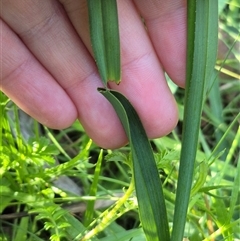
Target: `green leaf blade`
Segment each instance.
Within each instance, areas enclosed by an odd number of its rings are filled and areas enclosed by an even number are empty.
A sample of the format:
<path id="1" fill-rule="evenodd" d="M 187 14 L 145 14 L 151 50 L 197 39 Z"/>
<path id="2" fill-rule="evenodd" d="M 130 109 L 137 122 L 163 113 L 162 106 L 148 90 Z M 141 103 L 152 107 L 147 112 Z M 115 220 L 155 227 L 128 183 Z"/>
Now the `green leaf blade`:
<path id="1" fill-rule="evenodd" d="M 173 228 L 171 240 L 174 241 L 182 241 L 187 214 L 188 205 L 190 196 L 194 169 L 198 140 L 202 109 L 205 96 L 205 83 L 210 80 L 213 72 L 216 59 L 218 35 L 217 37 L 218 27 L 218 1 L 206 0 L 189 0 L 187 5 L 188 11 L 188 33 L 187 40 L 188 44 L 187 55 L 187 65 L 186 84 L 185 105 L 183 127 L 182 148 L 181 152 L 179 174 L 174 215 Z"/>
<path id="2" fill-rule="evenodd" d="M 118 20 L 117 5 L 116 0 L 104 0 L 102 6 L 103 27 L 105 44 L 105 51 L 106 61 L 108 76 L 108 80 L 111 80 L 117 82 L 115 83 L 119 83 L 121 78 L 121 74 L 120 53 L 120 44 L 119 35 Z"/>
<path id="3" fill-rule="evenodd" d="M 94 55 L 99 72 L 101 78 L 105 86 L 107 83 L 108 78 L 107 73 L 106 59 L 105 52 L 105 42 L 103 32 L 102 8 L 102 0 L 88 0 L 88 10 L 89 16 L 90 32 L 91 42 L 93 50 Z"/>
<path id="4" fill-rule="evenodd" d="M 109 79 L 110 80 L 119 83 L 121 78 L 120 49 L 119 31 L 118 24 L 118 18 L 117 5 L 116 0 L 88 0 L 89 21 L 90 27 L 90 32 L 91 40 L 93 51 L 96 61 L 100 76 L 103 82 L 104 86 L 106 86 Z"/>
<path id="5" fill-rule="evenodd" d="M 127 99 L 118 92 L 102 89 L 98 89 L 111 103 L 115 109 L 123 125 L 130 142 L 132 153 L 133 171 L 136 193 L 138 201 L 139 211 L 141 221 L 147 240 L 155 241 L 166 241 L 170 240 L 168 222 L 166 209 L 162 186 L 157 168 L 151 147 L 141 122 L 136 112 Z"/>

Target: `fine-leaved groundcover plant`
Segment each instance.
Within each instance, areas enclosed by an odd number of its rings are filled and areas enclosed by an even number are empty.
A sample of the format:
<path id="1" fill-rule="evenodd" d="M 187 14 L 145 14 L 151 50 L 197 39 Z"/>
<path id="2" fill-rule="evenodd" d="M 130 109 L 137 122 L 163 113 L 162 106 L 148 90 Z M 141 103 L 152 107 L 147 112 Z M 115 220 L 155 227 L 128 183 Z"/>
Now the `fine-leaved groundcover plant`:
<path id="1" fill-rule="evenodd" d="M 103 150 L 98 147 L 88 138 L 79 122 L 75 122 L 70 128 L 60 131 L 50 130 L 28 117 L 28 130 L 22 120 L 27 117 L 1 92 L 0 95 L 0 240 L 4 241 L 37 240 L 66 241 L 70 240 L 79 241 L 91 240 L 96 241 L 179 241 L 186 240 L 197 241 L 240 240 L 240 150 L 239 105 L 240 101 L 239 86 L 240 37 L 239 33 L 240 15 L 240 5 L 237 0 L 226 1 L 208 0 L 187 0 L 187 30 L 186 87 L 184 91 L 172 84 L 167 75 L 169 85 L 177 100 L 180 116 L 179 124 L 173 132 L 167 136 L 149 141 L 137 112 L 125 96 L 118 92 L 108 88 L 108 80 L 114 81 L 121 86 L 121 63 L 117 4 L 117 0 L 88 0 L 89 25 L 94 56 L 104 87 L 97 90 L 111 103 L 121 122 L 129 141 L 128 145 L 118 150 Z M 217 53 L 218 47 L 223 51 L 223 58 Z"/>

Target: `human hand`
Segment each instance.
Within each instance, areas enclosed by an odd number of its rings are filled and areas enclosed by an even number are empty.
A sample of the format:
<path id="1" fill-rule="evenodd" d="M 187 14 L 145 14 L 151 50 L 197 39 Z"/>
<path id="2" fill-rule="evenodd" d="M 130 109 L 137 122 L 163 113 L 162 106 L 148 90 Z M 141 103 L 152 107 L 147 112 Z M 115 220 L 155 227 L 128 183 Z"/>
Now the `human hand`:
<path id="1" fill-rule="evenodd" d="M 44 1 L 22 0 L 1 0 L 1 51 L 1 70 L 0 89 L 16 103 L 23 110 L 43 124 L 51 128 L 60 129 L 68 127 L 78 118 L 88 134 L 99 146 L 106 148 L 116 148 L 125 144 L 127 140 L 124 131 L 118 118 L 110 103 L 98 92 L 97 88 L 102 86 L 92 54 L 88 27 L 87 4 L 86 0 L 52 0 Z M 108 84 L 112 88 L 118 90 L 128 98 L 138 113 L 149 137 L 154 138 L 168 134 L 176 125 L 178 118 L 176 103 L 168 87 L 164 77 L 164 69 L 175 83 L 183 87 L 185 78 L 186 32 L 186 0 L 171 0 L 167 1 L 159 0 L 119 0 L 118 4 L 121 45 L 122 80 L 119 86 L 113 83 Z M 148 31 L 144 28 L 140 15 L 144 18 Z"/>

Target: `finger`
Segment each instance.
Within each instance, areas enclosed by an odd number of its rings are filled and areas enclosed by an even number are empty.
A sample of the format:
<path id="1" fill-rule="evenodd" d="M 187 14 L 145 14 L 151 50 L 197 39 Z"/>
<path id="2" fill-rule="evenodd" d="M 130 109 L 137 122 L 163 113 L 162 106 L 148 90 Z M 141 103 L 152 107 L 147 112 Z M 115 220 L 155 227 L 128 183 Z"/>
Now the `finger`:
<path id="1" fill-rule="evenodd" d="M 114 88 L 125 94 L 129 99 L 137 111 L 150 138 L 154 138 L 168 134 L 176 125 L 178 118 L 176 103 L 169 89 L 164 76 L 164 72 L 155 52 L 141 19 L 132 2 L 133 1 L 122 1 L 118 0 L 119 16 L 119 21 L 121 42 L 122 70 L 122 81 L 118 87 L 114 84 L 110 84 L 112 88 Z"/>
<path id="2" fill-rule="evenodd" d="M 151 0 L 147 1 L 143 0 L 135 0 L 134 2 L 138 8 L 140 13 L 143 17 L 145 21 L 148 31 L 150 37 L 156 51 L 159 59 L 163 67 L 166 71 L 172 80 L 178 85 L 183 87 L 185 84 L 186 41 L 186 0 L 171 0 L 167 1 L 161 0 Z"/>
<path id="3" fill-rule="evenodd" d="M 131 1 L 118 1 L 119 20 L 120 28 L 121 46 L 122 68 L 122 83 L 118 86 L 110 84 L 111 87 L 119 90 L 129 98 L 139 114 L 149 137 L 158 137 L 169 133 L 175 126 L 178 118 L 175 100 L 170 92 L 165 80 L 163 70 L 161 66 L 146 32 L 143 25 L 140 17 Z M 88 26 L 86 10 L 84 13 L 82 9 L 86 9 L 86 1 L 68 0 L 60 0 L 67 12 L 76 30 L 84 41 L 86 46 L 90 49 L 89 39 L 88 35 L 84 37 L 84 32 L 80 30 L 85 26 Z"/>
<path id="4" fill-rule="evenodd" d="M 69 96 L 75 105 L 78 111 L 78 116 L 85 129 L 91 138 L 98 144 L 103 147 L 113 148 L 118 147 L 126 143 L 126 137 L 119 121 L 111 105 L 106 101 L 102 95 L 97 92 L 97 87 L 103 86 L 97 74 L 95 63 L 72 26 L 59 3 L 55 1 L 41 1 L 33 2 L 29 0 L 21 1 L 8 0 L 3 2 L 4 11 L 2 17 L 18 35 L 36 57 L 62 87 Z"/>
<path id="5" fill-rule="evenodd" d="M 52 77 L 39 63 L 32 55 L 20 40 L 0 18 L 1 33 L 0 44 L 2 46 L 0 56 L 2 57 L 1 66 L 1 70 L 0 89 L 7 95 L 26 112 L 44 124 L 50 127 L 61 128 L 68 126 L 75 120 L 77 115 L 76 110 L 71 100 L 61 87 L 56 83 Z"/>
<path id="6" fill-rule="evenodd" d="M 58 0 L 62 5 L 64 8 L 66 12 L 68 17 L 73 25 L 73 26 L 90 53 L 91 53 L 92 57 L 93 55 L 90 38 L 89 23 L 88 8 L 87 1 L 85 0 Z"/>

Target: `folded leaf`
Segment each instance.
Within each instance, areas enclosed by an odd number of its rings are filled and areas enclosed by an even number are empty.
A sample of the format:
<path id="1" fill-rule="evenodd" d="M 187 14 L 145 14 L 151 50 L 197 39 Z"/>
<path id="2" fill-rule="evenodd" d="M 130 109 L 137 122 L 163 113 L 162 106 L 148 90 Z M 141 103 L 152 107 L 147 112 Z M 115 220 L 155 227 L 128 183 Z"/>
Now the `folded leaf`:
<path id="1" fill-rule="evenodd" d="M 162 186 L 152 150 L 143 126 L 136 112 L 128 100 L 123 95 L 116 91 L 103 89 L 98 89 L 111 103 L 120 119 L 130 143 L 132 154 L 133 174 L 135 185 L 137 199 L 138 201 L 139 213 L 143 229 L 145 233 L 147 240 L 152 241 L 166 241 L 170 240 L 168 222 L 165 203 Z"/>

